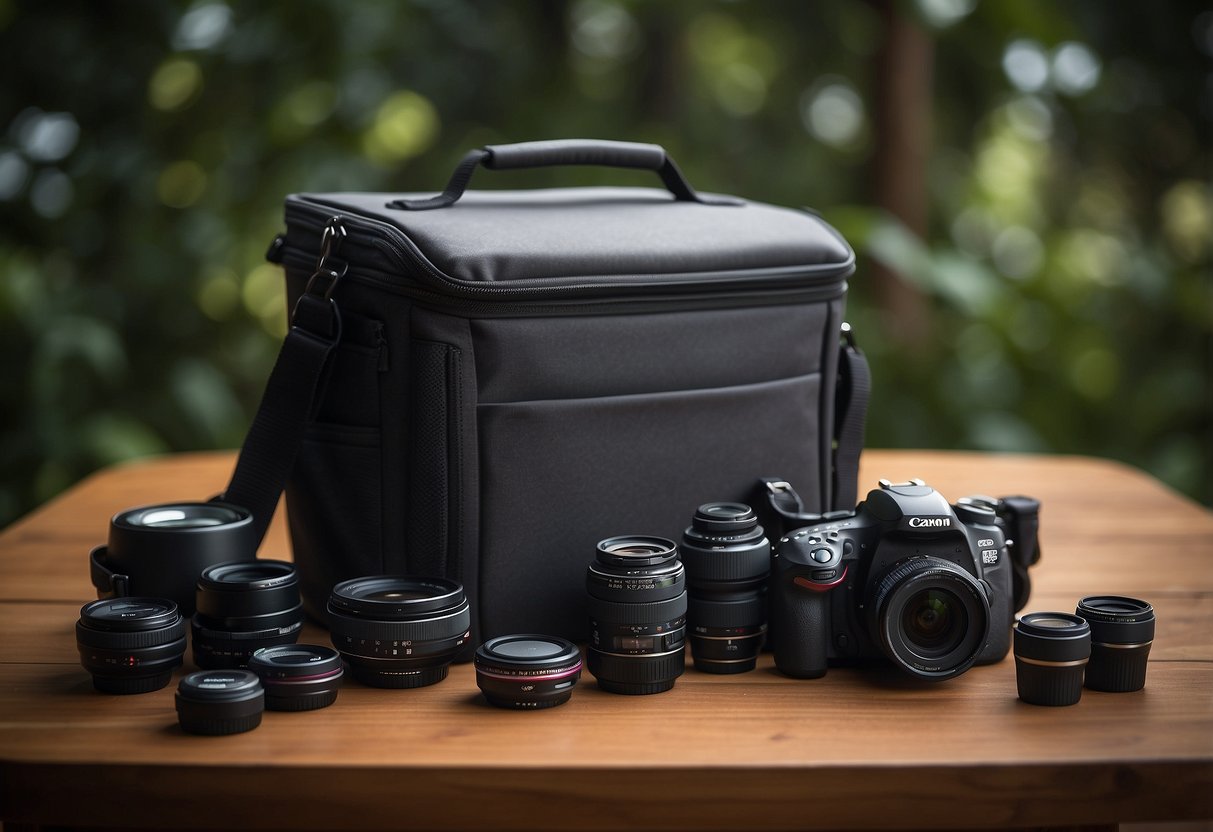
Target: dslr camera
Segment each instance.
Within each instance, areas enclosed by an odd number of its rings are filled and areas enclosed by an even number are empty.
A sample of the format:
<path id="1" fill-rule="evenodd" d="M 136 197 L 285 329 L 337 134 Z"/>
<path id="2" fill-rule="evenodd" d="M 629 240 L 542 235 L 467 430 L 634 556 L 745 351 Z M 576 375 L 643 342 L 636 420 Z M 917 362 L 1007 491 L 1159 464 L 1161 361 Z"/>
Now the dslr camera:
<path id="1" fill-rule="evenodd" d="M 1026 603 L 1029 587 L 1026 568 L 1039 558 L 1037 538 L 1039 501 L 1024 497 L 966 497 L 952 504 L 920 479 L 896 484 L 883 480 L 853 512 L 837 512 L 817 518 L 781 509 L 777 498 L 796 495 L 785 482 L 767 481 L 774 507 L 786 518 L 816 521 L 785 534 L 773 552 L 770 589 L 770 623 L 776 667 L 789 676 L 812 679 L 824 675 L 829 665 L 863 663 L 883 656 L 912 677 L 940 681 L 958 676 L 976 663 L 998 662 L 1008 653 L 1014 612 Z"/>

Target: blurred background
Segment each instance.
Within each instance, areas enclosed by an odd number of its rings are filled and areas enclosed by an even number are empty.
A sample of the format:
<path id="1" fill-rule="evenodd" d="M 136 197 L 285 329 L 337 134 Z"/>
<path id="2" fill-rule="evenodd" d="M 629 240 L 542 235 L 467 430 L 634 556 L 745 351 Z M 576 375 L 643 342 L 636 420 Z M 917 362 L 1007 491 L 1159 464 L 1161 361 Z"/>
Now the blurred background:
<path id="1" fill-rule="evenodd" d="M 1132 462 L 1205 504 L 1213 503 L 1213 208 L 1210 125 L 1213 115 L 1213 13 L 1201 2 L 1113 5 L 1097 0 L 820 0 L 811 3 L 594 0 L 355 2 L 24 2 L 0 0 L 0 48 L 9 67 L 0 96 L 0 363 L 0 525 L 102 466 L 131 457 L 189 449 L 239 446 L 286 328 L 281 271 L 263 260 L 288 192 L 314 190 L 439 190 L 464 150 L 487 143 L 569 136 L 661 142 L 698 188 L 819 210 L 849 238 L 860 256 L 848 312 L 875 374 L 868 445 L 1091 454 Z M 477 188 L 653 182 L 650 175 L 587 168 L 479 175 Z"/>

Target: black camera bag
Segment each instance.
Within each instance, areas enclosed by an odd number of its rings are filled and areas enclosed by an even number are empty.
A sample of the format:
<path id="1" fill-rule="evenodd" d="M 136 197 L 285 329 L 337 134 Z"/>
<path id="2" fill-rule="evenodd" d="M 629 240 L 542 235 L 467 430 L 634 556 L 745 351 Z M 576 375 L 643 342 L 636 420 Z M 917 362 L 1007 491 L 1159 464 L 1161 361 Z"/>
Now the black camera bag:
<path id="1" fill-rule="evenodd" d="M 698 504 L 713 500 L 753 502 L 756 477 L 776 470 L 794 480 L 808 510 L 853 509 L 868 382 L 863 355 L 840 337 L 847 278 L 854 269 L 854 253 L 836 231 L 812 213 L 694 192 L 660 146 L 571 139 L 490 147 L 469 153 L 440 197 L 339 193 L 290 195 L 286 203 L 286 230 L 268 254 L 285 268 L 291 327 L 224 498 L 252 509 L 263 535 L 284 484 L 291 540 L 306 605 L 320 619 L 335 581 L 370 574 L 437 575 L 461 581 L 471 599 L 476 640 L 511 632 L 539 632 L 585 640 L 584 574 L 598 540 L 617 534 L 653 534 L 678 539 Z M 589 164 L 654 170 L 665 189 L 593 187 L 519 191 L 464 191 L 477 165 L 492 169 Z"/>

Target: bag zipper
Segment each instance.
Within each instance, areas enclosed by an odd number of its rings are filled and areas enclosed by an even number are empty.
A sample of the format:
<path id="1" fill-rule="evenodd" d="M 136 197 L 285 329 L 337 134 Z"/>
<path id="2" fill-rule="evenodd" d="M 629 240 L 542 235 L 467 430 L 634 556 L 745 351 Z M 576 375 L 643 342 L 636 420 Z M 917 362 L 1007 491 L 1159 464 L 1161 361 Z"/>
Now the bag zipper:
<path id="1" fill-rule="evenodd" d="M 734 289 L 748 294 L 763 289 L 787 289 L 792 282 L 803 290 L 808 277 L 821 286 L 827 278 L 834 278 L 826 286 L 839 294 L 845 287 L 845 279 L 854 269 L 853 257 L 844 263 L 782 268 L 738 270 L 660 275 L 625 275 L 530 279 L 487 283 L 463 280 L 448 275 L 436 267 L 397 226 L 380 219 L 300 202 L 289 202 L 287 210 L 288 224 L 321 234 L 330 220 L 337 217 L 347 232 L 347 244 L 373 249 L 381 254 L 405 277 L 419 274 L 432 286 L 442 289 L 441 295 L 467 299 L 541 296 L 545 298 L 584 298 L 596 295 L 645 294 L 663 292 L 705 293 Z M 281 248 L 295 248 L 284 240 L 268 254 L 281 254 Z M 390 272 L 378 270 L 396 284 L 403 282 Z"/>

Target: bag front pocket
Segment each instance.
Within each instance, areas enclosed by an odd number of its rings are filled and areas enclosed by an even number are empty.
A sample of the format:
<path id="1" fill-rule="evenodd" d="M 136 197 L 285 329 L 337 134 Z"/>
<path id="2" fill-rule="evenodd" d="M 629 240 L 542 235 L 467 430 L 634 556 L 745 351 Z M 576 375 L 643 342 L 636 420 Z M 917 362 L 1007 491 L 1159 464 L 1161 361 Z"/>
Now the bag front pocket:
<path id="1" fill-rule="evenodd" d="M 587 633 L 584 575 L 599 540 L 621 534 L 661 535 L 678 541 L 698 505 L 712 500 L 750 502 L 758 476 L 784 475 L 809 485 L 801 495 L 812 505 L 819 499 L 811 485 L 819 481 L 819 373 L 772 381 L 710 389 L 593 398 L 481 404 L 477 407 L 481 494 L 479 586 L 481 638 L 513 632 L 542 632 L 584 641 Z"/>

